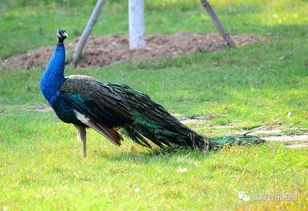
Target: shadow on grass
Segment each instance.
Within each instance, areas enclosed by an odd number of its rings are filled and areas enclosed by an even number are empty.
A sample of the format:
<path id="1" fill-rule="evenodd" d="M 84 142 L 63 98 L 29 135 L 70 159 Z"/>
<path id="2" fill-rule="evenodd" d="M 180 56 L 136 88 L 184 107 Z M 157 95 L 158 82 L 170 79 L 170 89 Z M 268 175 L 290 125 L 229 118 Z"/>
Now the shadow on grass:
<path id="1" fill-rule="evenodd" d="M 266 141 L 258 137 L 254 136 L 224 136 L 209 138 L 209 150 L 201 150 L 196 148 L 176 147 L 169 147 L 162 149 L 158 148 L 150 149 L 152 150 L 138 152 L 134 147 L 131 147 L 131 151 L 123 152 L 119 154 L 115 155 L 104 155 L 105 158 L 111 161 L 116 161 L 120 162 L 125 161 L 125 162 L 130 161 L 138 163 L 148 163 L 157 161 L 161 161 L 168 162 L 172 160 L 182 160 L 185 162 L 185 158 L 189 158 L 195 160 L 202 160 L 207 159 L 213 155 L 217 153 L 223 149 L 227 149 L 232 148 L 237 146 L 241 146 L 245 147 L 254 146 L 266 143 Z"/>
<path id="2" fill-rule="evenodd" d="M 203 160 L 208 158 L 215 153 L 217 153 L 217 151 L 202 151 L 197 149 L 181 148 L 174 149 L 172 148 L 168 148 L 164 149 L 154 148 L 156 149 L 151 149 L 147 151 L 136 151 L 138 152 L 132 151 L 122 152 L 118 154 L 114 155 L 108 155 L 104 154 L 104 155 L 100 154 L 99 156 L 103 156 L 110 161 L 123 162 L 123 161 L 128 162 L 142 163 L 144 164 L 153 162 L 160 161 L 168 162 L 175 159 L 176 158 L 192 158 L 196 160 L 200 160 L 201 159 Z"/>

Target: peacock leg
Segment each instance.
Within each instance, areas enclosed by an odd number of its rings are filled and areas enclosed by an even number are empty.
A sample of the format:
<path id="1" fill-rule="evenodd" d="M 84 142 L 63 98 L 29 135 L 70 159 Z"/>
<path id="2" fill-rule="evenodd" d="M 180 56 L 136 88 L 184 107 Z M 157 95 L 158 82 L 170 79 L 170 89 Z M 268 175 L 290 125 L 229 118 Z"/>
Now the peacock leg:
<path id="1" fill-rule="evenodd" d="M 83 126 L 75 125 L 74 125 L 77 130 L 77 139 L 78 139 L 82 141 L 82 149 L 83 157 L 86 157 L 87 156 L 86 145 L 86 130 Z"/>

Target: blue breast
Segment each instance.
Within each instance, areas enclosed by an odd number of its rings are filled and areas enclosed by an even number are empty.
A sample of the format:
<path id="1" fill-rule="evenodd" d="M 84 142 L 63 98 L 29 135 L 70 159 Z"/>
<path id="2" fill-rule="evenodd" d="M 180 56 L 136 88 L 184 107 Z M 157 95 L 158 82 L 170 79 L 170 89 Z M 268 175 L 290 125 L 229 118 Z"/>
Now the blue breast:
<path id="1" fill-rule="evenodd" d="M 66 102 L 65 103 L 65 98 L 61 96 L 59 96 L 56 101 L 54 101 L 51 105 L 53 109 L 57 115 L 63 122 L 77 124 L 82 124 L 75 116 L 75 114 L 71 106 Z"/>

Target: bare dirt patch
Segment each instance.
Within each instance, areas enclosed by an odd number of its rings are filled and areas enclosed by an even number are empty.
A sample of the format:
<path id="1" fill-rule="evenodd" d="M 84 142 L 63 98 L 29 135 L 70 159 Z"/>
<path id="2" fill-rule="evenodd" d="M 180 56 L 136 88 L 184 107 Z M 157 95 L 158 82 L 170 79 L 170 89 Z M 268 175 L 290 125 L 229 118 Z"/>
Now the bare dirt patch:
<path id="1" fill-rule="evenodd" d="M 38 105 L 32 106 L 22 107 L 21 110 L 30 111 L 46 112 L 48 112 L 53 111 L 51 107 L 50 106 L 45 104 L 40 104 L 42 105 Z"/>
<path id="2" fill-rule="evenodd" d="M 289 144 L 285 146 L 287 147 L 292 148 L 297 148 L 308 147 L 308 142 L 306 143 L 293 144 Z"/>
<path id="3" fill-rule="evenodd" d="M 289 141 L 308 141 L 308 134 L 297 134 L 295 135 L 292 134 L 288 135 L 283 135 L 277 136 L 279 135 L 273 136 L 269 136 L 263 137 L 265 140 L 270 141 L 286 141 L 284 142 Z"/>
<path id="4" fill-rule="evenodd" d="M 308 129 L 304 128 L 284 128 L 280 127 L 280 128 L 274 125 L 266 125 L 268 126 L 263 126 L 252 129 L 253 130 L 246 131 L 240 130 L 242 131 L 235 132 L 235 134 L 240 135 L 245 135 L 243 134 L 259 136 L 263 139 L 267 141 L 274 142 L 282 142 L 288 147 L 293 148 L 308 147 L 308 132 L 307 134 Z M 210 115 L 206 117 L 201 117 L 191 118 L 187 117 L 183 118 L 184 117 L 179 117 L 180 121 L 184 124 L 197 122 L 201 123 L 205 121 L 210 120 L 215 118 L 215 116 Z M 229 129 L 233 127 L 235 125 L 229 124 L 227 125 L 215 125 L 209 126 L 209 128 L 222 129 Z M 280 134 L 282 133 L 292 129 L 296 129 L 301 131 L 305 131 L 305 132 L 297 134 L 291 134 L 293 133 L 282 135 Z M 175 116 L 179 116 L 178 114 Z M 300 141 L 300 143 L 297 142 Z"/>
<path id="5" fill-rule="evenodd" d="M 121 36 L 122 35 L 113 34 L 105 36 L 94 37 L 90 37 L 84 50 L 83 55 L 79 63 L 78 67 L 100 67 L 119 62 L 130 62 L 163 58 L 177 56 L 189 53 L 195 53 L 200 51 L 209 52 L 226 48 L 226 43 L 219 33 L 197 33 L 177 32 L 177 33 L 165 35 L 161 34 L 155 34 L 147 35 L 146 38 L 149 48 L 137 50 L 129 50 L 128 37 L 127 35 Z M 17 70 L 29 69 L 33 67 L 39 67 L 46 66 L 55 46 L 47 46 L 28 51 L 26 54 L 12 56 L 3 62 L 7 68 Z M 238 48 L 264 40 L 262 37 L 252 34 L 243 34 L 241 35 L 233 35 L 232 37 Z M 66 43 L 66 49 L 72 53 L 79 38 L 78 38 L 72 43 Z"/>
<path id="6" fill-rule="evenodd" d="M 190 118 L 192 117 L 179 118 L 180 121 L 184 124 L 197 122 L 201 122 L 209 120 L 215 119 L 216 117 L 212 115 L 209 115 L 205 117 L 198 117 Z"/>
<path id="7" fill-rule="evenodd" d="M 10 115 L 10 112 L 9 112 L 5 110 L 0 109 L 0 115 Z"/>

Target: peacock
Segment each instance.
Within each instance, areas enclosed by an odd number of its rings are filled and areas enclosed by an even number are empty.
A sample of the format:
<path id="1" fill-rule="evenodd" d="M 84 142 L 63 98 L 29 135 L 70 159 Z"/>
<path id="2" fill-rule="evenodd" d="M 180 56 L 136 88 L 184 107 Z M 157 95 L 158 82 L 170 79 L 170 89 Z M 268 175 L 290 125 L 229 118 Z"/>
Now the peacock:
<path id="1" fill-rule="evenodd" d="M 81 140 L 83 157 L 87 157 L 86 140 L 86 129 L 91 128 L 99 133 L 116 146 L 120 146 L 123 139 L 122 134 L 126 135 L 133 141 L 140 145 L 151 148 L 153 143 L 161 148 L 179 146 L 197 148 L 203 150 L 219 148 L 227 144 L 241 144 L 260 143 L 264 141 L 261 138 L 244 136 L 240 137 L 229 137 L 207 138 L 200 135 L 183 124 L 170 114 L 160 105 L 152 100 L 149 96 L 124 84 L 99 80 L 93 77 L 82 75 L 73 75 L 66 77 L 64 76 L 65 60 L 65 50 L 64 41 L 68 36 L 65 30 L 59 29 L 56 34 L 57 42 L 54 52 L 42 76 L 40 83 L 40 89 L 43 95 L 56 114 L 63 122 L 73 124 L 77 131 L 77 138 Z"/>

